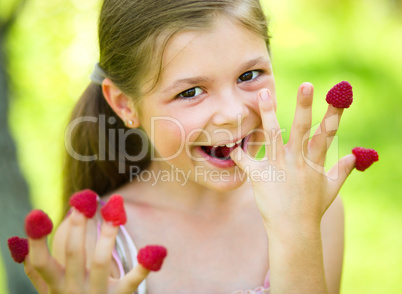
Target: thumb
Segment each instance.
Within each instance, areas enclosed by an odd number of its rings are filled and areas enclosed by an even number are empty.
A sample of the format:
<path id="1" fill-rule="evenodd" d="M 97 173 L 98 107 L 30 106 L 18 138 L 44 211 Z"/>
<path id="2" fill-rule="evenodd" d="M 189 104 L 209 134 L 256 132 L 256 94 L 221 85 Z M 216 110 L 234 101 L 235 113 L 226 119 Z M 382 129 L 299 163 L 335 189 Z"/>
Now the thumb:
<path id="1" fill-rule="evenodd" d="M 129 294 L 135 292 L 135 291 L 141 283 L 147 277 L 150 272 L 151 271 L 147 269 L 140 264 L 138 264 L 129 272 L 118 282 L 115 293 L 125 293 Z"/>

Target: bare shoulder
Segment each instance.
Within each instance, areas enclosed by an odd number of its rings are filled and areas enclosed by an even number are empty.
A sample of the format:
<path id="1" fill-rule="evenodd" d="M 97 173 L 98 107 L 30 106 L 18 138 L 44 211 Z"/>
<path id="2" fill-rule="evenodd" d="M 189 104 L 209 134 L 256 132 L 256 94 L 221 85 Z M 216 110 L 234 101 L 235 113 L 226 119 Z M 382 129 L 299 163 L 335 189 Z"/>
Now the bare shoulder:
<path id="1" fill-rule="evenodd" d="M 340 289 L 344 249 L 344 210 L 341 197 L 338 194 L 338 196 L 327 210 L 322 219 L 321 226 L 322 239 L 324 258 L 324 264 L 329 294 L 339 293 Z"/>

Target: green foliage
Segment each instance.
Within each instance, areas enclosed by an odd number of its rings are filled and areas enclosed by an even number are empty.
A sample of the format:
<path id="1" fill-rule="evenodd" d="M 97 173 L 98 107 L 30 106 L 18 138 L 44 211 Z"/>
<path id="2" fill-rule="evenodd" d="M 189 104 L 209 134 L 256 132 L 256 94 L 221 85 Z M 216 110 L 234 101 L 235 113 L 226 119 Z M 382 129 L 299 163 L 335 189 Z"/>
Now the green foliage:
<path id="1" fill-rule="evenodd" d="M 19 1 L 17 0 L 9 0 L 7 1 L 1 1 L 0 4 L 0 24 L 8 19 L 9 19 L 12 14 L 14 9 L 16 8 L 16 3 L 17 5 Z"/>
<path id="2" fill-rule="evenodd" d="M 273 62 L 277 85 L 278 117 L 282 128 L 290 129 L 294 112 L 297 88 L 304 80 L 315 84 L 315 97 L 313 123 L 319 123 L 326 109 L 325 94 L 336 83 L 346 79 L 354 86 L 355 102 L 344 114 L 338 136 L 339 147 L 333 157 L 347 155 L 354 146 L 374 148 L 380 153 L 380 161 L 364 173 L 354 171 L 342 190 L 346 213 L 346 245 L 342 293 L 402 293 L 400 278 L 402 271 L 402 238 L 400 226 L 402 219 L 400 211 L 402 202 L 401 193 L 402 158 L 398 155 L 402 145 L 399 136 L 402 125 L 402 118 L 399 114 L 402 95 L 402 37 L 402 12 L 390 1 L 371 0 L 367 1 L 349 0 L 335 1 L 301 0 L 262 1 L 271 20 Z M 60 216 L 59 205 L 62 145 L 66 123 L 70 112 L 75 102 L 88 83 L 88 76 L 93 64 L 97 60 L 96 21 L 99 5 L 97 0 L 31 0 L 13 28 L 9 45 L 11 72 L 14 82 L 10 122 L 14 136 L 18 144 L 20 162 L 31 188 L 34 205 L 48 211 L 54 220 Z M 285 132 L 284 139 L 288 138 L 289 133 Z"/>

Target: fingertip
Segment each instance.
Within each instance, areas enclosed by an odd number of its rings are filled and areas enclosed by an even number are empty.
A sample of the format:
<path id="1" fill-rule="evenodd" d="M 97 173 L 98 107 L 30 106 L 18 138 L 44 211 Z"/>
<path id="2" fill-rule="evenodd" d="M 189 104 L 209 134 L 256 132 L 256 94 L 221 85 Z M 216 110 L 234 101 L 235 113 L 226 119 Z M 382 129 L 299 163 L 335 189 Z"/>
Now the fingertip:
<path id="1" fill-rule="evenodd" d="M 327 112 L 329 113 L 342 115 L 341 114 L 344 112 L 345 108 L 339 108 L 332 106 L 334 105 L 328 104 L 328 108 Z"/>
<path id="2" fill-rule="evenodd" d="M 231 151 L 229 155 L 230 157 L 236 164 L 237 165 L 241 167 L 242 166 L 241 161 L 245 153 L 239 145 L 238 147 Z"/>
<path id="3" fill-rule="evenodd" d="M 301 84 L 300 89 L 300 93 L 305 96 L 311 96 L 313 94 L 314 88 L 313 84 L 309 82 L 305 82 Z"/>
<path id="4" fill-rule="evenodd" d="M 145 279 L 151 271 L 151 270 L 148 269 L 143 266 L 142 264 L 138 263 L 137 268 L 137 270 L 138 274 L 143 278 L 141 279 Z"/>
<path id="5" fill-rule="evenodd" d="M 259 101 L 259 105 L 262 111 L 270 111 L 275 110 L 275 106 L 273 102 L 272 95 L 271 91 L 268 89 L 263 89 L 258 93 Z"/>
<path id="6" fill-rule="evenodd" d="M 271 97 L 271 93 L 269 89 L 265 88 L 261 90 L 260 90 L 258 94 L 259 98 L 263 101 L 268 101 Z"/>
<path id="7" fill-rule="evenodd" d="M 351 154 L 346 155 L 343 159 L 345 163 L 346 166 L 349 167 L 350 171 L 349 173 L 355 168 L 356 158 L 356 157 L 353 153 Z"/>
<path id="8" fill-rule="evenodd" d="M 81 225 L 85 224 L 87 219 L 85 215 L 81 212 L 78 210 L 74 208 L 72 208 L 72 211 L 69 217 L 70 224 L 73 225 Z"/>
<path id="9" fill-rule="evenodd" d="M 31 251 L 35 250 L 39 247 L 42 247 L 45 243 L 47 248 L 47 236 L 45 236 L 41 238 L 34 238 L 28 237 L 28 245 L 31 250 Z"/>
<path id="10" fill-rule="evenodd" d="M 114 223 L 106 221 L 105 220 L 102 224 L 101 230 L 101 234 L 106 237 L 110 237 L 114 238 L 117 234 L 120 227 L 121 226 L 118 226 L 114 225 Z"/>

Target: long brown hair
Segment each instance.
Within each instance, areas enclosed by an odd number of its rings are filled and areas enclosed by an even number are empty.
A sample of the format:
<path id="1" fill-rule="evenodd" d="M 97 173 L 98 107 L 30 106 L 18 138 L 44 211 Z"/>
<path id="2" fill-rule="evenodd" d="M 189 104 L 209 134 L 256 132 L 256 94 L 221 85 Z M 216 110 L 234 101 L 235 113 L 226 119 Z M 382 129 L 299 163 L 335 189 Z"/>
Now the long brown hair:
<path id="1" fill-rule="evenodd" d="M 215 18 L 222 15 L 226 16 L 240 23 L 248 29 L 264 38 L 269 49 L 269 38 L 267 20 L 258 0 L 104 0 L 99 19 L 99 29 L 100 65 L 112 82 L 133 99 L 134 105 L 140 106 L 141 98 L 144 94 L 144 83 L 152 80 L 156 86 L 162 70 L 162 60 L 164 49 L 168 41 L 177 33 L 184 30 L 205 30 L 212 26 Z M 71 122 L 83 117 L 91 117 L 96 119 L 89 121 L 84 120 L 75 126 L 68 139 L 71 147 L 76 153 L 82 156 L 95 156 L 96 159 L 83 161 L 67 152 L 65 160 L 64 175 L 64 204 L 66 209 L 70 195 L 77 191 L 88 188 L 93 190 L 100 195 L 110 192 L 129 181 L 129 167 L 134 165 L 142 170 L 146 168 L 150 162 L 150 157 L 146 156 L 137 162 L 126 162 L 124 171 L 119 170 L 119 157 L 119 151 L 124 150 L 129 154 L 136 155 L 146 146 L 143 139 L 139 140 L 139 136 L 129 136 L 122 143 L 110 134 L 117 134 L 116 130 L 128 130 L 122 121 L 113 111 L 104 99 L 100 85 L 91 83 L 80 98 L 72 114 Z M 101 135 L 104 142 L 114 141 L 115 144 L 99 144 Z M 100 152 L 109 156 L 105 160 L 100 160 Z M 105 123 L 100 124 L 101 115 Z"/>

